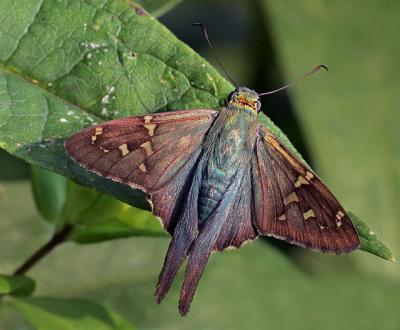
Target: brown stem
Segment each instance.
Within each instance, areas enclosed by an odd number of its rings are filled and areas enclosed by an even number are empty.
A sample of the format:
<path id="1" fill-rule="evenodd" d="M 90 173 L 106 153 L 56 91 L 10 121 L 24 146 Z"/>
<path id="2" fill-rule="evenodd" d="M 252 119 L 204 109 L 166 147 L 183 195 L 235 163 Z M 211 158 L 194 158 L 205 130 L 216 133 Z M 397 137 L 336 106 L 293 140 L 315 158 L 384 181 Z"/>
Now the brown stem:
<path id="1" fill-rule="evenodd" d="M 23 275 L 28 271 L 36 264 L 45 256 L 52 251 L 55 247 L 64 242 L 74 227 L 70 224 L 66 224 L 62 230 L 54 235 L 50 241 L 41 247 L 29 258 L 12 274 L 15 275 Z"/>

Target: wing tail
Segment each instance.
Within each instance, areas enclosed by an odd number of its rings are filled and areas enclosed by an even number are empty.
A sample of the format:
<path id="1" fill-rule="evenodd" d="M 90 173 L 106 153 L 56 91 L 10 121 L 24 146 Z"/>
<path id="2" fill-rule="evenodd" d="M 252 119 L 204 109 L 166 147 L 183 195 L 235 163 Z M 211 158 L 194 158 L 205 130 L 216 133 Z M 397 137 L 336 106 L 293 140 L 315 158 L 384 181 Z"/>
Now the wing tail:
<path id="1" fill-rule="evenodd" d="M 198 217 L 197 202 L 201 179 L 201 164 L 196 168 L 196 172 L 188 193 L 188 197 L 180 213 L 179 219 L 174 230 L 172 239 L 170 243 L 156 289 L 157 302 L 160 303 L 168 291 L 175 277 L 187 255 L 191 245 L 195 239 L 197 234 Z"/>

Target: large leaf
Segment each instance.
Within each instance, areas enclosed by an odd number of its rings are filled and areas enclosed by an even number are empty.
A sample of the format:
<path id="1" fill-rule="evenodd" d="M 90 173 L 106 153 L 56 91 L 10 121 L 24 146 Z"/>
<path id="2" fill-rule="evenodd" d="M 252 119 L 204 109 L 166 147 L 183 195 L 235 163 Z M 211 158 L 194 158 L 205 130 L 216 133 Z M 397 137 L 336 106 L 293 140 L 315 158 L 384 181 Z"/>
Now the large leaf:
<path id="1" fill-rule="evenodd" d="M 68 299 L 46 298 L 35 298 L 15 299 L 11 302 L 37 330 L 84 330 L 88 329 L 121 330 L 132 330 L 135 328 L 116 313 L 111 310 L 106 308 L 99 304 L 91 301 L 79 299 Z"/>
<path id="2" fill-rule="evenodd" d="M 26 276 L 20 276 L 0 275 L 0 295 L 28 296 L 34 292 L 35 286 L 35 282 L 30 278 Z"/>
<path id="3" fill-rule="evenodd" d="M 205 61 L 178 40 L 152 17 L 148 16 L 138 7 L 129 2 L 116 0 L 108 1 L 101 5 L 94 1 L 78 1 L 62 3 L 47 0 L 31 2 L 29 6 L 3 1 L 0 5 L 0 15 L 3 19 L 1 39 L 2 47 L 0 51 L 0 146 L 13 154 L 30 162 L 73 178 L 83 184 L 95 185 L 103 191 L 111 193 L 124 200 L 142 207 L 146 204 L 142 194 L 87 174 L 67 162 L 63 147 L 63 140 L 74 132 L 93 123 L 119 116 L 142 114 L 155 111 L 202 107 L 216 108 L 231 88 Z M 17 11 L 21 21 L 16 24 L 6 18 L 14 16 Z"/>
<path id="4" fill-rule="evenodd" d="M 57 2 L 48 0 L 32 1 L 27 5 L 7 0 L 0 3 L 0 17 L 2 21 L 0 40 L 3 46 L 0 51 L 0 146 L 15 155 L 29 162 L 56 172 L 73 179 L 82 185 L 89 185 L 138 207 L 148 208 L 143 193 L 87 172 L 67 158 L 63 148 L 64 139 L 84 127 L 99 121 L 127 115 L 135 115 L 158 111 L 193 108 L 217 108 L 232 88 L 211 66 L 189 48 L 178 40 L 163 26 L 130 1 L 108 0 L 100 4 L 96 1 Z M 265 117 L 263 122 L 284 141 L 286 136 Z M 20 18 L 16 25 L 10 18 L 18 14 Z M 286 139 L 290 149 L 294 150 Z"/>

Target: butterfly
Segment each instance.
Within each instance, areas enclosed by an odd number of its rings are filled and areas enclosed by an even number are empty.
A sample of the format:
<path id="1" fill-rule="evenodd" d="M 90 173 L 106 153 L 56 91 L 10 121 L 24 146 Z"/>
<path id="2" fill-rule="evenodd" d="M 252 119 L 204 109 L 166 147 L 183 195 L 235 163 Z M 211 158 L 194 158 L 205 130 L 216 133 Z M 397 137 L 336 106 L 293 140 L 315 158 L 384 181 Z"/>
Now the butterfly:
<path id="1" fill-rule="evenodd" d="M 359 247 L 360 240 L 356 230 L 345 210 L 313 171 L 301 161 L 269 130 L 258 122 L 257 117 L 261 107 L 258 93 L 245 87 L 238 87 L 228 97 L 225 106 L 218 111 L 206 109 L 176 111 L 117 119 L 87 128 L 66 140 L 65 148 L 70 157 L 91 172 L 129 186 L 143 190 L 147 195 L 154 214 L 160 218 L 164 227 L 172 236 L 156 288 L 156 293 L 158 304 L 164 298 L 184 260 L 188 258 L 179 304 L 179 311 L 183 316 L 188 312 L 201 276 L 211 253 L 238 246 L 259 236 L 271 236 L 310 249 L 337 254 L 347 253 Z"/>

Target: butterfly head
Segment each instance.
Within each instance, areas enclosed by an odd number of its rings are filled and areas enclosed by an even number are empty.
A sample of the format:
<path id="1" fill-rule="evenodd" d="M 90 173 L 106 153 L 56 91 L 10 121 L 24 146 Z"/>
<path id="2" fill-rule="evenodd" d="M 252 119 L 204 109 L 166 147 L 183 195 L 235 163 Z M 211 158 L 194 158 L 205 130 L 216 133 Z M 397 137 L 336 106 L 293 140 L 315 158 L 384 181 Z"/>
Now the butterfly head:
<path id="1" fill-rule="evenodd" d="M 261 108 L 261 103 L 259 99 L 259 95 L 254 91 L 245 87 L 239 87 L 229 95 L 227 101 L 227 105 L 233 107 L 252 111 L 255 113 L 259 112 Z"/>

